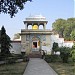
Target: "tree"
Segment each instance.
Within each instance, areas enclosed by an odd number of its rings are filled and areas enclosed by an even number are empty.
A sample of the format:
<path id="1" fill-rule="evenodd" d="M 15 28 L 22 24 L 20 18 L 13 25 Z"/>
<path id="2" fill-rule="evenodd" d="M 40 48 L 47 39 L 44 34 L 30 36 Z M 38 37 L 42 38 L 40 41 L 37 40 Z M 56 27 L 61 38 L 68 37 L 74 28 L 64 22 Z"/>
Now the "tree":
<path id="1" fill-rule="evenodd" d="M 73 38 L 71 38 L 75 35 L 73 33 L 75 29 L 75 18 L 68 18 L 66 22 L 66 25 L 64 31 L 64 36 L 65 40 L 73 40 Z M 73 35 L 72 36 L 72 34 L 73 34 Z"/>
<path id="2" fill-rule="evenodd" d="M 75 40 L 75 31 L 74 29 L 71 33 L 71 38 L 74 42 Z"/>
<path id="3" fill-rule="evenodd" d="M 69 25 L 65 27 L 63 34 L 64 40 L 71 40 L 70 33 L 71 35 L 70 26 L 71 25 Z"/>
<path id="4" fill-rule="evenodd" d="M 63 19 L 58 19 L 52 24 L 53 30 L 54 32 L 58 33 L 60 37 L 62 37 L 66 40 L 74 40 L 75 34 L 74 32 L 75 28 L 75 18 L 68 18 L 67 20 Z"/>
<path id="5" fill-rule="evenodd" d="M 6 13 L 7 15 L 7 13 L 11 15 L 11 17 L 15 16 L 13 15 L 17 13 L 20 8 L 21 11 L 24 7 L 24 4 L 28 1 L 33 1 L 31 0 L 0 0 L 0 13 Z"/>
<path id="6" fill-rule="evenodd" d="M 66 20 L 62 19 L 57 19 L 52 25 L 54 31 L 58 33 L 60 37 L 63 37 L 63 33 L 65 26 Z"/>
<path id="7" fill-rule="evenodd" d="M 52 53 L 53 55 L 55 51 L 55 54 L 57 52 L 59 47 L 58 48 L 58 43 L 55 43 L 54 41 L 52 49 Z"/>
<path id="8" fill-rule="evenodd" d="M 2 26 L 1 31 L 1 36 L 0 40 L 1 44 L 1 55 L 5 57 L 5 56 L 9 56 L 10 55 L 10 51 L 9 50 L 11 47 L 10 41 L 11 43 L 10 37 L 6 34 L 6 30 L 5 30 L 4 26 Z"/>

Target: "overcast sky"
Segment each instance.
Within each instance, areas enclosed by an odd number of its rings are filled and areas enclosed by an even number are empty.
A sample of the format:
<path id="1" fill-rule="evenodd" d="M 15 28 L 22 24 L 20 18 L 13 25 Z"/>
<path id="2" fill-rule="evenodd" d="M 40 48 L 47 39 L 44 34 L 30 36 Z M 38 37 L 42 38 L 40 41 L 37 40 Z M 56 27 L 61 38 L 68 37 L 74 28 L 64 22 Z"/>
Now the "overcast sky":
<path id="1" fill-rule="evenodd" d="M 48 21 L 48 23 L 46 27 L 46 29 L 52 29 L 52 24 L 56 19 L 61 18 L 66 19 L 72 17 L 74 17 L 74 11 L 75 13 L 74 6 L 75 8 L 74 2 L 75 0 L 34 0 L 31 2 L 28 1 L 25 5 L 25 6 L 24 10 L 18 12 L 18 14 L 14 15 L 16 16 L 12 18 L 11 19 L 9 15 L 0 14 L 0 28 L 1 28 L 3 24 L 6 30 L 8 35 L 12 38 L 13 38 L 14 34 L 19 32 L 20 33 L 22 28 L 23 30 L 25 27 L 24 23 L 22 22 L 26 19 L 25 18 L 29 16 L 30 14 L 35 15 L 41 14 L 41 15 L 45 16 Z"/>

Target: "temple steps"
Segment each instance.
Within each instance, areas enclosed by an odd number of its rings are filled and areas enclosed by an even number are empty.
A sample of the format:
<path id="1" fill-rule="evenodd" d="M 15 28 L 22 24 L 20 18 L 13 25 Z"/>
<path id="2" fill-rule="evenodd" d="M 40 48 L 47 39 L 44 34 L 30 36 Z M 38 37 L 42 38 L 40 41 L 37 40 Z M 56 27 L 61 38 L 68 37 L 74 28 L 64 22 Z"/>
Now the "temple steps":
<path id="1" fill-rule="evenodd" d="M 41 58 L 42 56 L 40 52 L 38 51 L 31 51 L 33 52 L 29 53 L 29 58 Z"/>

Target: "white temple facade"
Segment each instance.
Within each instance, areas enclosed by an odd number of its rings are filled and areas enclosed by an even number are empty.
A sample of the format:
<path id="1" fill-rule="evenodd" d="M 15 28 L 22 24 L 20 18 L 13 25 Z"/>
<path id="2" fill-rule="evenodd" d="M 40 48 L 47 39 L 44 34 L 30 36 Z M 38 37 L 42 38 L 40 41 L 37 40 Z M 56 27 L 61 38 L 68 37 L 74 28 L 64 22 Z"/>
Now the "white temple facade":
<path id="1" fill-rule="evenodd" d="M 21 50 L 22 52 L 26 52 L 28 54 L 34 52 L 39 52 L 43 49 L 48 49 L 46 50 L 51 51 L 51 35 L 54 33 L 50 30 L 46 29 L 47 22 L 48 22 L 45 17 L 44 17 L 41 15 L 32 15 L 34 16 L 30 16 L 26 18 L 24 22 L 25 28 L 23 29 L 21 29 L 21 34 L 20 32 L 21 38 L 21 43 L 22 47 Z"/>
<path id="2" fill-rule="evenodd" d="M 52 43 L 56 42 L 56 44 L 57 42 L 59 47 L 65 47 L 63 46 L 67 47 L 70 47 L 71 49 L 74 43 L 72 42 L 74 41 L 65 41 L 64 38 L 59 38 L 59 34 L 55 34 L 57 35 L 51 35 L 51 37 Z"/>

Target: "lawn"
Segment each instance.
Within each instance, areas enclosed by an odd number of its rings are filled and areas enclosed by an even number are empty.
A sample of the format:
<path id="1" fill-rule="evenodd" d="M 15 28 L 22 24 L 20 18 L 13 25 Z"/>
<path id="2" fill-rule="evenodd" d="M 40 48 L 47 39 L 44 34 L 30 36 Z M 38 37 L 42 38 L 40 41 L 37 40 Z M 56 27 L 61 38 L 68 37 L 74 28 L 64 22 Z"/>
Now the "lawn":
<path id="1" fill-rule="evenodd" d="M 18 63 L 10 64 L 0 65 L 0 75 L 23 75 L 23 73 L 25 69 L 27 63 L 25 62 L 22 62 Z"/>
<path id="2" fill-rule="evenodd" d="M 49 64 L 58 74 L 59 75 L 75 75 L 75 67 L 73 63 L 65 63 L 59 62 L 61 63 L 56 62 L 54 63 L 49 63 Z"/>

